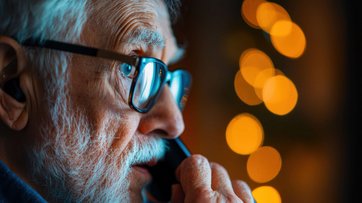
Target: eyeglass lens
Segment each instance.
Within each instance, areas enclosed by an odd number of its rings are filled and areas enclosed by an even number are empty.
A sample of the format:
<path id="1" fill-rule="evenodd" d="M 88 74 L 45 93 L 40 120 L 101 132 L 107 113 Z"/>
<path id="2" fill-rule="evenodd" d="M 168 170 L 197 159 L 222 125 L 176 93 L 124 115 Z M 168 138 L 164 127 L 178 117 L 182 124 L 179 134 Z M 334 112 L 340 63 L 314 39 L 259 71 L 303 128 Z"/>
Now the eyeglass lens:
<path id="1" fill-rule="evenodd" d="M 163 65 L 155 62 L 146 63 L 144 67 L 139 74 L 135 87 L 132 101 L 134 106 L 143 111 L 147 111 L 153 104 L 163 83 L 165 76 L 165 72 Z M 187 99 L 186 97 L 188 93 L 189 88 L 191 84 L 191 77 L 188 72 L 181 70 L 177 70 L 172 73 L 171 78 L 169 82 L 170 90 L 176 102 L 180 109 L 183 109 Z"/>
<path id="2" fill-rule="evenodd" d="M 140 109 L 145 109 L 149 108 L 152 104 L 153 100 L 157 95 L 159 89 L 162 84 L 161 77 L 157 74 L 160 74 L 160 64 L 152 62 L 146 63 L 143 69 L 139 74 L 137 82 L 135 85 L 135 87 L 133 95 L 133 105 Z"/>
<path id="3" fill-rule="evenodd" d="M 170 89 L 175 99 L 177 104 L 178 104 L 180 109 L 183 109 L 187 99 L 186 97 L 188 93 L 189 87 L 190 89 L 191 82 L 190 78 L 191 78 L 187 72 L 180 70 L 176 70 L 176 71 L 172 73 L 171 81 L 169 83 Z"/>

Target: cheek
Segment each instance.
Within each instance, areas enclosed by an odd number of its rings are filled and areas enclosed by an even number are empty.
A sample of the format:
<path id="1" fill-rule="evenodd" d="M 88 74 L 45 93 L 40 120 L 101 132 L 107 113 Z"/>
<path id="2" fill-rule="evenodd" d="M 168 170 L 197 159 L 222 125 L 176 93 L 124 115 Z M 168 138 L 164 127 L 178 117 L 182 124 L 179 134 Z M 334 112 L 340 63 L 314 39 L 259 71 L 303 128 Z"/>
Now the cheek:
<path id="1" fill-rule="evenodd" d="M 72 58 L 72 62 L 68 69 L 70 78 L 69 82 L 69 86 L 72 102 L 78 105 L 88 106 L 94 103 L 108 101 L 110 101 L 110 98 L 107 98 L 110 91 L 110 89 L 106 82 L 108 73 L 107 70 L 109 69 L 110 63 L 104 62 L 104 60 L 96 60 L 99 58 L 90 58 L 88 59 L 80 56 L 76 56 Z"/>
<path id="2" fill-rule="evenodd" d="M 123 151 L 137 131 L 140 118 L 140 115 L 129 107 L 127 103 L 120 98 L 120 93 L 125 93 L 115 89 L 115 86 L 122 86 L 117 83 L 117 79 L 115 75 L 110 72 L 89 72 L 85 73 L 81 71 L 73 71 L 72 74 L 71 86 L 72 86 L 71 90 L 72 106 L 76 109 L 80 110 L 84 117 L 91 127 L 91 136 L 101 136 L 103 133 L 107 138 L 107 145 L 110 146 L 111 150 L 119 151 Z M 95 141 L 97 137 L 92 137 Z"/>
<path id="3" fill-rule="evenodd" d="M 138 124 L 140 119 L 136 115 L 138 114 L 136 114 L 132 115 L 122 116 L 121 120 L 119 121 L 117 130 L 111 146 L 111 149 L 115 151 L 121 152 L 125 150 L 137 132 Z"/>
<path id="4" fill-rule="evenodd" d="M 128 97 L 129 89 L 131 84 L 125 83 L 129 81 L 122 82 L 117 75 L 113 72 L 107 72 L 107 74 L 103 74 L 99 76 L 85 78 L 76 82 L 73 86 L 72 92 L 76 102 L 87 109 L 98 109 L 104 112 L 115 112 L 115 113 L 129 109 L 128 101 Z"/>

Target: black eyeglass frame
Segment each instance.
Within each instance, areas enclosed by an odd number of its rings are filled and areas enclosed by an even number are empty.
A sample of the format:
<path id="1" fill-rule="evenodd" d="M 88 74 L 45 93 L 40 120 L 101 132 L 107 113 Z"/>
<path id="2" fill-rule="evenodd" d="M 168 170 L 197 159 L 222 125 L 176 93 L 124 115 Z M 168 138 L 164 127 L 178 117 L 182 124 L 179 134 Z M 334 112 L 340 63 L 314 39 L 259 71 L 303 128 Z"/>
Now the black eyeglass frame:
<path id="1" fill-rule="evenodd" d="M 44 48 L 62 51 L 83 55 L 102 58 L 105 59 L 114 60 L 134 66 L 136 68 L 132 81 L 128 103 L 130 107 L 138 112 L 142 113 L 146 113 L 153 107 L 156 102 L 165 83 L 172 79 L 171 74 L 181 71 L 186 75 L 191 84 L 191 74 L 187 71 L 182 69 L 178 69 L 173 71 L 169 71 L 166 64 L 162 61 L 156 58 L 150 57 L 130 56 L 115 52 L 81 45 L 51 40 L 45 40 L 41 41 L 36 39 L 28 39 L 21 43 L 24 46 Z M 154 98 L 148 103 L 146 108 L 140 108 L 133 104 L 134 93 L 135 87 L 140 74 L 145 67 L 143 64 L 151 63 L 150 62 L 156 63 L 160 65 L 161 69 L 160 73 L 161 73 L 160 77 L 161 83 L 157 92 Z M 187 96 L 189 89 L 183 91 L 187 93 L 182 96 Z M 183 104 L 177 104 L 182 110 Z"/>

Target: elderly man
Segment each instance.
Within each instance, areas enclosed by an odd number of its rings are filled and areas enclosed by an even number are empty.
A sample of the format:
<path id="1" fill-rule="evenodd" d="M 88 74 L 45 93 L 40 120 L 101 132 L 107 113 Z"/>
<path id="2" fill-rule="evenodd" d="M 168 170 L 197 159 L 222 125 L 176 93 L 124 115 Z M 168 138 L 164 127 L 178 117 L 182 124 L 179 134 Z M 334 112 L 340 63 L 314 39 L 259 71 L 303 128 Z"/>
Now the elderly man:
<path id="1" fill-rule="evenodd" d="M 151 175 L 142 165 L 152 165 L 164 155 L 166 149 L 163 139 L 173 139 L 180 135 L 185 128 L 180 110 L 184 104 L 187 85 L 188 73 L 182 70 L 168 71 L 166 64 L 170 64 L 178 59 L 181 52 L 172 33 L 169 14 L 174 14 L 180 2 L 168 0 L 76 0 L 0 0 L 0 7 L 0 189 L 0 202 L 138 202 L 145 201 L 143 191 L 145 185 L 151 181 Z M 182 162 L 176 172 L 179 183 L 172 186 L 172 202 L 251 202 L 250 189 L 241 181 L 231 181 L 226 171 L 222 166 L 210 162 L 202 155 L 193 155 Z"/>

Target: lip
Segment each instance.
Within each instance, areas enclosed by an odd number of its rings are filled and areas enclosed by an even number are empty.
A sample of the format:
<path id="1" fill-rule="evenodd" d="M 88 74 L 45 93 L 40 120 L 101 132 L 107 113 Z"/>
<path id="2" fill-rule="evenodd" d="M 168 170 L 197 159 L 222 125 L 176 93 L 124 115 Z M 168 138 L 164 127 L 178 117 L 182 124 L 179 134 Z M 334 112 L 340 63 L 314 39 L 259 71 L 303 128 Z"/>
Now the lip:
<path id="1" fill-rule="evenodd" d="M 147 166 L 150 167 L 155 166 L 157 164 L 157 160 L 155 159 L 153 159 L 146 163 Z"/>
<path id="2" fill-rule="evenodd" d="M 147 170 L 146 166 L 145 166 L 136 165 L 132 166 L 132 172 L 131 172 L 135 178 L 141 182 L 142 182 L 146 183 L 151 181 L 152 179 L 152 177 L 149 171 Z"/>
<path id="3" fill-rule="evenodd" d="M 135 173 L 136 173 L 140 176 L 146 177 L 147 178 L 151 178 L 150 170 L 149 172 L 150 167 L 155 166 L 157 163 L 157 159 L 155 158 L 152 159 L 146 162 L 133 165 L 132 168 L 133 168 Z"/>
<path id="4" fill-rule="evenodd" d="M 131 167 L 139 172 L 146 174 L 150 174 L 148 170 L 147 171 L 146 166 L 135 165 Z"/>

